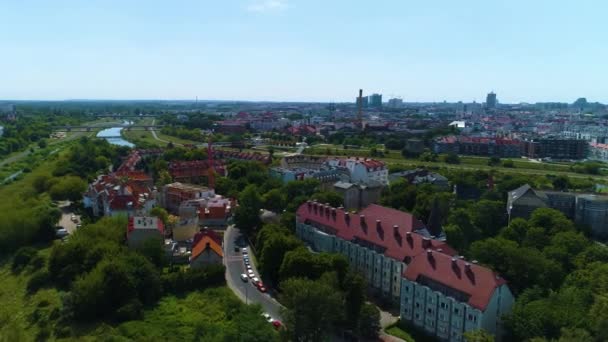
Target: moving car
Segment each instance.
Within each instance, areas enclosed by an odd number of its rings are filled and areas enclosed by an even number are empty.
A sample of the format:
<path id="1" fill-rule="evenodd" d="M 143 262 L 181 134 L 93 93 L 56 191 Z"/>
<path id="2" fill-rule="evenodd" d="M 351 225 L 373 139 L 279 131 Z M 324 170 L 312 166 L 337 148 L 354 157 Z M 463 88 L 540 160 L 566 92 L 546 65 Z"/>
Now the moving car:
<path id="1" fill-rule="evenodd" d="M 248 280 L 248 276 L 245 274 L 241 274 L 240 277 L 243 282 L 247 282 Z"/>

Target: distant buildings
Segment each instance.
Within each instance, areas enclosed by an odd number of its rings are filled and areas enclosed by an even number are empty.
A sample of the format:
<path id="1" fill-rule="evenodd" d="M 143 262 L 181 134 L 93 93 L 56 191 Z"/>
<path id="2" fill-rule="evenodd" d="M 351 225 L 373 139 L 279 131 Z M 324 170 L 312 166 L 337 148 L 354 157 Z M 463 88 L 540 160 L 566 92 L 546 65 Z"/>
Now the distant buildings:
<path id="1" fill-rule="evenodd" d="M 159 204 L 170 212 L 177 215 L 180 205 L 184 202 L 189 200 L 205 198 L 211 198 L 215 196 L 214 190 L 206 187 L 192 184 L 187 184 L 177 182 L 169 184 L 163 186 L 159 200 Z"/>
<path id="2" fill-rule="evenodd" d="M 87 191 L 83 195 L 83 204 L 85 208 L 89 208 L 94 216 L 116 216 L 123 215 L 131 217 L 135 215 L 145 215 L 156 205 L 157 191 L 152 182 L 152 178 L 143 172 L 137 171 L 121 171 L 112 174 L 99 176 L 93 183 L 89 184 Z"/>
<path id="3" fill-rule="evenodd" d="M 374 203 L 378 203 L 380 199 L 383 187 L 383 186 L 379 184 L 370 186 L 356 183 L 352 183 L 344 181 L 339 181 L 333 184 L 333 188 L 332 190 L 341 195 L 344 200 L 344 207 L 348 209 L 359 209 Z"/>
<path id="4" fill-rule="evenodd" d="M 401 108 L 403 105 L 403 100 L 399 98 L 393 98 L 388 100 L 387 107 L 392 108 Z"/>
<path id="5" fill-rule="evenodd" d="M 434 186 L 437 190 L 442 191 L 448 191 L 450 188 L 449 183 L 447 178 L 437 173 L 431 172 L 425 169 L 415 169 L 399 172 L 393 173 L 389 175 L 389 180 L 392 182 L 401 179 L 405 179 L 408 183 L 416 185 L 425 184 L 430 184 Z"/>
<path id="6" fill-rule="evenodd" d="M 382 106 L 382 95 L 380 94 L 373 94 L 369 96 L 369 107 L 376 108 L 381 108 Z"/>
<path id="7" fill-rule="evenodd" d="M 366 158 L 350 157 L 352 158 L 329 158 L 326 162 L 326 164 L 332 167 L 346 169 L 350 175 L 350 181 L 354 183 L 360 183 L 368 185 L 374 185 L 374 183 L 380 184 L 383 186 L 388 185 L 388 168 L 384 162 L 377 160 Z"/>
<path id="8" fill-rule="evenodd" d="M 489 109 L 495 109 L 497 105 L 497 97 L 495 93 L 493 92 L 491 92 L 487 94 L 486 101 L 486 107 Z"/>
<path id="9" fill-rule="evenodd" d="M 410 214 L 381 206 L 371 205 L 357 213 L 309 201 L 298 208 L 296 215 L 296 234 L 316 251 L 344 254 L 352 267 L 364 275 L 372 291 L 384 298 L 400 305 L 400 315 L 402 319 L 423 329 L 430 334 L 447 341 L 464 341 L 463 332 L 482 329 L 499 336 L 503 332 L 501 317 L 509 311 L 515 301 L 504 279 L 497 274 L 473 261 L 468 262 L 458 256 L 456 251 L 444 242 L 430 238 L 423 224 Z"/>
<path id="10" fill-rule="evenodd" d="M 208 160 L 194 160 L 192 161 L 176 161 L 169 163 L 168 171 L 174 180 L 182 182 L 199 182 L 204 179 L 208 179 L 210 171 L 218 175 L 226 176 L 227 172 L 224 163 L 218 160 L 214 161 L 213 170 L 211 170 L 211 166 Z"/>
<path id="11" fill-rule="evenodd" d="M 507 211 L 511 220 L 517 217 L 528 219 L 532 212 L 539 208 L 552 208 L 561 211 L 567 217 L 577 223 L 588 225 L 591 229 L 592 233 L 595 237 L 604 239 L 608 237 L 608 196 L 579 193 L 534 190 L 530 186 L 526 184 L 508 193 Z"/>
<path id="12" fill-rule="evenodd" d="M 438 138 L 434 142 L 434 148 L 435 153 L 450 153 L 468 155 L 488 156 L 507 157 L 521 157 L 523 152 L 523 143 L 519 140 L 503 138 L 474 137 L 464 136 L 447 136 Z"/>
<path id="13" fill-rule="evenodd" d="M 549 158 L 559 160 L 578 160 L 586 158 L 588 150 L 588 142 L 584 140 L 580 139 L 554 138 L 540 138 L 542 139 L 527 140 L 524 144 L 524 155 L 530 158 Z"/>
<path id="14" fill-rule="evenodd" d="M 592 160 L 595 160 L 604 162 L 608 162 L 608 144 L 596 143 L 590 143 L 589 146 L 589 151 L 588 158 Z"/>

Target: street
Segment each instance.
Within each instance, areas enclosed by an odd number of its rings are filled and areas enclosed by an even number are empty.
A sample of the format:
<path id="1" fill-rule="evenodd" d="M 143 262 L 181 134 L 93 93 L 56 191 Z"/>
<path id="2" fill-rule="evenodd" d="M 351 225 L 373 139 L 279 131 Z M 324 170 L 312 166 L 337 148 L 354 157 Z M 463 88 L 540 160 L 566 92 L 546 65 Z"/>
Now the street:
<path id="1" fill-rule="evenodd" d="M 252 283 L 250 279 L 248 282 L 243 282 L 240 277 L 241 273 L 246 273 L 241 252 L 235 252 L 234 248 L 237 246 L 237 241 L 241 239 L 241 235 L 238 229 L 231 225 L 227 229 L 224 236 L 224 247 L 227 285 L 241 300 L 245 301 L 249 304 L 254 303 L 260 304 L 264 312 L 269 313 L 272 318 L 281 320 L 280 315 L 280 311 L 281 305 L 274 299 L 267 294 L 260 292 Z M 259 274 L 253 262 L 253 258 L 251 258 L 252 262 L 251 265 L 256 275 L 259 279 Z M 252 250 L 248 248 L 250 257 L 252 256 Z"/>
<path id="2" fill-rule="evenodd" d="M 62 213 L 62 215 L 58 223 L 59 226 L 61 226 L 67 230 L 69 234 L 71 234 L 76 231 L 77 227 L 77 223 L 81 223 L 80 215 L 75 215 L 70 207 L 71 203 L 68 201 L 61 201 L 58 206 Z M 77 222 L 72 221 L 71 218 L 72 214 L 76 216 Z"/>

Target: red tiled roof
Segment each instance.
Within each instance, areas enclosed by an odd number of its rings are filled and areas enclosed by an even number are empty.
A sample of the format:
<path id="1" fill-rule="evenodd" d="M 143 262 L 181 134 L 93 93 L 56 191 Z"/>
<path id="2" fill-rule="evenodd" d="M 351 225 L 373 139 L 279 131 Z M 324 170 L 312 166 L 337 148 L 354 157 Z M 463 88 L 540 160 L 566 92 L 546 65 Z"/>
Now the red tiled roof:
<path id="1" fill-rule="evenodd" d="M 483 311 L 487 306 L 495 289 L 501 285 L 506 284 L 506 280 L 498 276 L 498 274 L 487 268 L 476 264 L 470 263 L 457 257 L 453 257 L 442 253 L 433 252 L 429 255 L 427 251 L 415 257 L 404 272 L 404 277 L 411 281 L 419 282 L 419 277 L 423 276 L 437 282 L 459 291 L 469 296 L 468 304 L 473 307 Z"/>
<path id="2" fill-rule="evenodd" d="M 132 232 L 135 228 L 134 221 L 134 217 L 129 217 L 128 221 L 127 230 L 127 235 Z M 164 235 L 164 225 L 160 218 L 158 218 L 156 219 L 157 225 L 156 229 L 162 234 Z"/>
<path id="3" fill-rule="evenodd" d="M 215 232 L 211 230 L 205 229 L 195 234 L 195 235 L 193 239 L 193 246 L 197 245 L 199 241 L 203 239 L 203 237 L 208 237 L 212 240 L 217 244 L 221 246 L 222 242 L 222 238 Z"/>
<path id="4" fill-rule="evenodd" d="M 333 233 L 342 239 L 349 241 L 356 239 L 363 240 L 385 248 L 384 255 L 403 262 L 406 257 L 412 257 L 423 252 L 428 248 L 435 250 L 441 249 L 444 253 L 452 255 L 457 253 L 443 241 L 428 239 L 414 231 L 424 228 L 423 223 L 412 215 L 408 213 L 372 204 L 358 213 L 349 213 L 341 208 L 337 209 L 314 202 L 308 202 L 301 205 L 297 211 L 298 222 L 311 221 L 333 229 Z M 366 224 L 362 226 L 361 221 L 362 215 Z M 380 229 L 378 229 L 377 220 L 380 220 Z M 397 225 L 397 234 L 393 229 Z"/>

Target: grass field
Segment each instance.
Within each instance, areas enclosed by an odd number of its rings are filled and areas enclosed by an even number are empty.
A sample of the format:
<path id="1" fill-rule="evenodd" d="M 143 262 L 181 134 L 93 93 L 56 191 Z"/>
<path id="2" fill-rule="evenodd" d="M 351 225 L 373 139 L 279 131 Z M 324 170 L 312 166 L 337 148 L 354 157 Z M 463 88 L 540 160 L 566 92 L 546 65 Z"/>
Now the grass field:
<path id="1" fill-rule="evenodd" d="M 390 335 L 400 338 L 408 342 L 415 342 L 415 339 L 407 332 L 401 328 L 396 324 L 393 324 L 385 329 L 385 332 Z"/>

